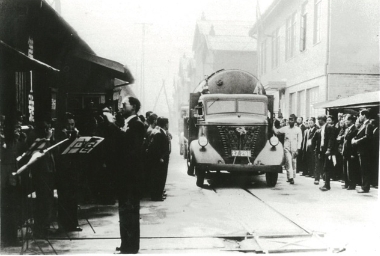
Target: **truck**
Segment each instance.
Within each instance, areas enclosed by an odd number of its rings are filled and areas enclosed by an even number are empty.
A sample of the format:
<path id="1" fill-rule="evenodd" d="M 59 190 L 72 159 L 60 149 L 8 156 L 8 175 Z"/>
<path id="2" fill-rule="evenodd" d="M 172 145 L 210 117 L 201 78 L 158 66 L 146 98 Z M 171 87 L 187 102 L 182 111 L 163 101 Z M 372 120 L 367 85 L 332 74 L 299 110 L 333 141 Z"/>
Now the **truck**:
<path id="1" fill-rule="evenodd" d="M 203 187 L 205 178 L 224 172 L 233 174 L 254 175 L 266 174 L 266 184 L 272 188 L 277 184 L 278 173 L 282 173 L 282 166 L 284 162 L 284 148 L 272 131 L 273 117 L 273 96 L 267 95 L 263 86 L 255 76 L 243 70 L 219 70 L 202 81 L 190 95 L 189 103 L 188 136 L 187 175 L 196 176 L 196 183 L 197 187 Z"/>
<path id="2" fill-rule="evenodd" d="M 187 127 L 189 115 L 189 106 L 187 105 L 182 105 L 180 108 L 180 114 L 178 126 L 179 141 L 180 151 L 180 155 L 184 155 L 183 156 L 186 160 L 188 153 L 188 134 L 187 136 L 188 131 L 188 127 Z"/>

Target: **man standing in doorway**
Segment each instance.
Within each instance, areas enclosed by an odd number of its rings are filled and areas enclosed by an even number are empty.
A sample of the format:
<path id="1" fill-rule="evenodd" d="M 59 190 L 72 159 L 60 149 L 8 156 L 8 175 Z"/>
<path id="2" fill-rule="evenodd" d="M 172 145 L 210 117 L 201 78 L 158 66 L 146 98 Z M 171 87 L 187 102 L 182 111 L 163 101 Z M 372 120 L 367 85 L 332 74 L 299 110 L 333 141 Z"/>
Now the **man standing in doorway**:
<path id="1" fill-rule="evenodd" d="M 117 249 L 123 254 L 136 254 L 139 250 L 140 228 L 139 224 L 140 190 L 142 167 L 142 149 L 145 131 L 144 129 L 144 125 L 137 116 L 137 114 L 141 106 L 140 102 L 137 98 L 131 97 L 127 97 L 122 100 L 122 107 L 120 111 L 125 119 L 125 126 L 121 129 L 126 133 L 122 133 L 121 147 L 123 151 L 123 159 L 120 159 L 121 163 L 121 168 L 118 168 L 116 176 L 117 180 L 117 193 L 119 204 L 120 234 L 121 236 L 121 246 Z"/>
<path id="2" fill-rule="evenodd" d="M 369 110 L 365 109 L 360 111 L 359 120 L 362 124 L 361 128 L 358 131 L 356 136 L 352 140 L 352 144 L 357 146 L 357 151 L 359 158 L 360 166 L 362 181 L 362 185 L 361 189 L 356 192 L 361 193 L 368 193 L 370 189 L 370 182 L 371 160 L 371 151 L 372 147 L 371 146 L 373 134 L 373 127 L 369 121 Z"/>
<path id="3" fill-rule="evenodd" d="M 294 184 L 294 179 L 296 175 L 295 171 L 296 169 L 296 158 L 301 148 L 302 138 L 302 133 L 300 128 L 295 126 L 296 118 L 295 114 L 291 114 L 289 118 L 289 126 L 285 126 L 277 130 L 273 125 L 273 129 L 276 134 L 285 134 L 284 144 L 284 148 L 286 160 L 287 177 L 290 184 Z"/>

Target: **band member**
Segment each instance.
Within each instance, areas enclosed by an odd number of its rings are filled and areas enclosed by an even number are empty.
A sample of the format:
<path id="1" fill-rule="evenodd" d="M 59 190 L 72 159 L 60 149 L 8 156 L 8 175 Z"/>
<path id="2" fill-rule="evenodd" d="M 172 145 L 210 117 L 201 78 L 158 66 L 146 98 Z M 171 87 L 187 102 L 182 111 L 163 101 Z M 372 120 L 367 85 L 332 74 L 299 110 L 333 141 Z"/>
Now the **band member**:
<path id="1" fill-rule="evenodd" d="M 126 253 L 131 254 L 136 254 L 139 250 L 140 228 L 139 223 L 140 194 L 142 166 L 142 150 L 145 130 L 144 129 L 144 125 L 139 119 L 137 115 L 141 105 L 139 99 L 132 97 L 123 98 L 121 112 L 125 119 L 125 126 L 121 129 L 126 132 L 120 136 L 122 142 L 121 147 L 123 151 L 123 155 L 121 168 L 117 168 L 117 190 L 119 205 L 120 231 L 121 239 L 121 246 L 118 248 L 122 254 Z"/>
<path id="2" fill-rule="evenodd" d="M 26 138 L 26 134 L 21 131 L 20 125 L 15 121 L 8 133 L 4 131 L 2 139 L 4 140 L 0 151 L 1 153 L 1 243 L 7 246 L 17 245 L 17 230 L 21 220 L 21 213 L 22 189 L 19 177 L 11 174 L 17 171 L 17 162 L 16 158 L 27 150 Z"/>
<path id="3" fill-rule="evenodd" d="M 49 151 L 31 166 L 33 183 L 36 194 L 36 212 L 34 218 L 34 235 L 38 238 L 43 238 L 49 235 L 50 231 L 50 224 L 52 220 L 54 203 L 54 196 L 55 174 L 56 171 L 55 166 L 55 162 L 53 152 Z M 51 127 L 51 120 L 46 119 L 36 122 L 36 129 L 35 131 L 37 139 L 42 142 L 37 149 L 42 150 L 47 148 L 54 144 L 53 130 Z"/>
<path id="4" fill-rule="evenodd" d="M 160 116 L 157 120 L 157 125 L 159 129 L 155 129 L 152 134 L 151 142 L 148 147 L 148 159 L 151 166 L 151 198 L 154 201 L 162 201 L 165 199 L 164 192 L 165 185 L 167 176 L 169 157 L 171 150 L 171 140 L 168 131 L 169 124 L 168 119 Z"/>
<path id="5" fill-rule="evenodd" d="M 356 182 L 354 170 L 355 170 L 354 163 L 355 152 L 351 143 L 352 139 L 356 136 L 357 132 L 357 130 L 354 124 L 355 124 L 355 119 L 352 115 L 348 114 L 347 114 L 345 118 L 345 124 L 347 128 L 343 137 L 343 147 L 342 151 L 343 159 L 343 177 L 345 184 L 341 187 L 350 190 L 354 190 L 356 186 Z"/>
<path id="6" fill-rule="evenodd" d="M 62 153 L 75 139 L 79 137 L 79 132 L 75 127 L 75 123 L 74 116 L 70 113 L 66 113 L 65 120 L 65 128 L 58 132 L 56 136 L 58 142 L 66 139 L 70 139 L 59 146 L 59 153 L 57 156 L 57 179 L 58 207 L 58 220 L 59 228 L 67 232 L 76 231 L 82 231 L 78 223 L 77 213 L 78 209 L 78 196 L 77 192 L 79 183 L 78 179 L 81 166 L 77 154 L 68 154 L 62 155 Z"/>
<path id="7" fill-rule="evenodd" d="M 369 122 L 369 110 L 365 109 L 360 111 L 359 120 L 363 123 L 361 127 L 358 131 L 356 136 L 352 140 L 352 144 L 357 145 L 357 150 L 359 158 L 360 166 L 361 171 L 362 185 L 361 189 L 356 192 L 361 193 L 368 193 L 370 189 L 370 183 L 371 161 L 371 142 L 373 135 L 373 126 Z"/>
<path id="8" fill-rule="evenodd" d="M 295 171 L 296 169 L 296 158 L 301 148 L 302 137 L 302 133 L 299 127 L 295 127 L 296 117 L 294 114 L 291 114 L 289 118 L 289 126 L 281 127 L 283 128 L 278 129 L 273 125 L 273 129 L 276 134 L 285 134 L 284 148 L 286 160 L 287 177 L 290 183 L 290 184 L 294 184 L 294 179 L 296 175 Z"/>

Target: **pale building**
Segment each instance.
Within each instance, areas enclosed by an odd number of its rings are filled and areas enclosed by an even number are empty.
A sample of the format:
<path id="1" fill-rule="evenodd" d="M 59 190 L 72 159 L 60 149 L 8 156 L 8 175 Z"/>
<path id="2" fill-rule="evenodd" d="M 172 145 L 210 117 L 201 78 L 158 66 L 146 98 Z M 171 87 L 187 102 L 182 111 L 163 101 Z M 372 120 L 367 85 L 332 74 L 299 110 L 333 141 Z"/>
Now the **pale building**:
<path id="1" fill-rule="evenodd" d="M 313 104 L 350 96 L 361 93 L 379 90 L 379 0 L 373 0 L 359 1 L 353 0 L 275 0 L 263 14 L 259 20 L 250 31 L 250 35 L 258 40 L 259 64 L 259 78 L 269 93 L 275 95 L 275 109 L 280 110 L 286 117 L 293 113 L 299 116 L 308 117 L 324 113 L 324 109 L 314 109 Z"/>

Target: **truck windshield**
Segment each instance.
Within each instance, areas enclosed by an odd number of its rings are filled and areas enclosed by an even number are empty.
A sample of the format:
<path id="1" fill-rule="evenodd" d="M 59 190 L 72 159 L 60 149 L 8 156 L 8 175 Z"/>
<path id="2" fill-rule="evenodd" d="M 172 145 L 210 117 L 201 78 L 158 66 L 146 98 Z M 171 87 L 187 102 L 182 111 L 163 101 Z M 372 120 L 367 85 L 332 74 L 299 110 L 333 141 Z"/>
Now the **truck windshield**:
<path id="1" fill-rule="evenodd" d="M 219 100 L 217 101 L 211 101 L 207 102 L 207 114 L 230 113 L 232 113 L 236 112 L 236 101 L 234 100 Z"/>
<path id="2" fill-rule="evenodd" d="M 249 113 L 256 114 L 265 115 L 265 106 L 264 102 L 250 101 L 244 100 L 246 101 L 238 101 L 238 108 L 237 112 L 242 113 Z"/>

